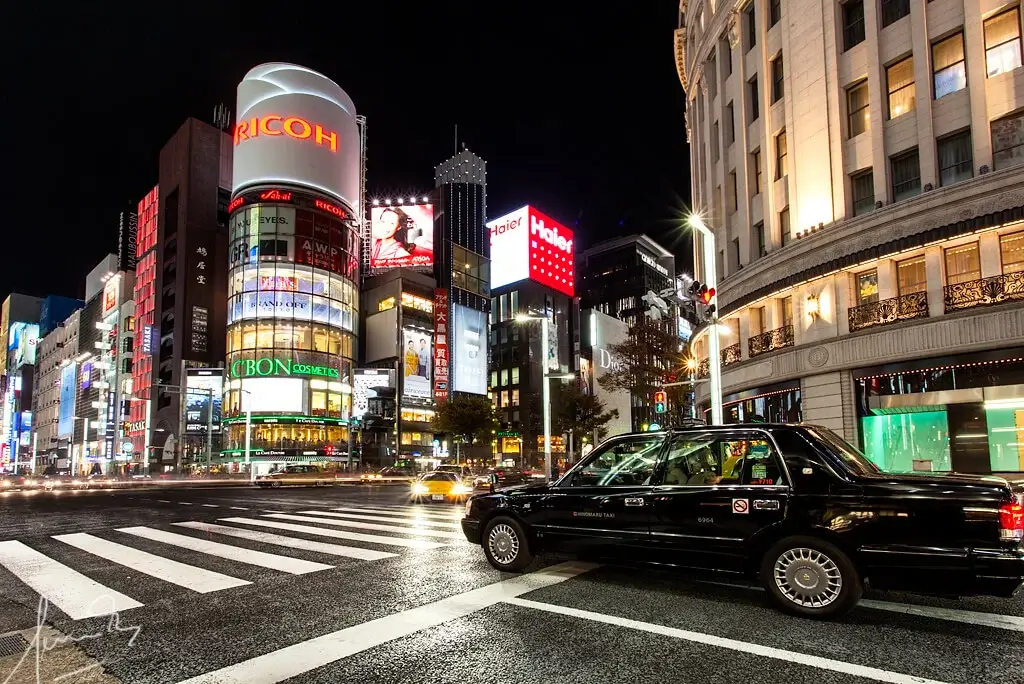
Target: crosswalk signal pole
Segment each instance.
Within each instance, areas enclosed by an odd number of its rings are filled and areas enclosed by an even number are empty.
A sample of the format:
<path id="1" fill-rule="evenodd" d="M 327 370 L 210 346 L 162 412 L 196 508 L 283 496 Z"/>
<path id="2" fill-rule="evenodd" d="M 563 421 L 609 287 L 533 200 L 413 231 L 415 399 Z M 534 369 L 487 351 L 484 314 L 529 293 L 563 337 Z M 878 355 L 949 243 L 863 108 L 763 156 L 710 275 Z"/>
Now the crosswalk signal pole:
<path id="1" fill-rule="evenodd" d="M 207 389 L 206 392 L 208 396 L 207 417 L 206 443 L 207 449 L 207 476 L 212 475 L 212 429 L 213 423 L 212 419 L 213 415 L 213 397 L 214 393 L 212 389 Z"/>
<path id="2" fill-rule="evenodd" d="M 711 407 L 711 425 L 723 425 L 723 419 L 720 342 L 717 311 L 710 316 L 708 333 L 710 397 Z M 691 215 L 688 220 L 689 226 L 701 234 L 702 238 L 704 273 L 705 284 L 708 289 L 713 291 L 717 286 L 715 235 L 697 215 Z"/>

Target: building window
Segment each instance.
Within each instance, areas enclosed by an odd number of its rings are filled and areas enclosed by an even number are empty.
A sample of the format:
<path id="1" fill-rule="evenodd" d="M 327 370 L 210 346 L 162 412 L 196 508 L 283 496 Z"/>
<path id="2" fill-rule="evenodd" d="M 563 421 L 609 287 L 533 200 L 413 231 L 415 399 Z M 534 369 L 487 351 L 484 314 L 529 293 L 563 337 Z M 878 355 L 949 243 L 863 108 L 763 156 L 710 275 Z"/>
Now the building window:
<path id="1" fill-rule="evenodd" d="M 761 157 L 760 150 L 755 150 L 751 155 L 751 162 L 753 167 L 754 191 L 753 195 L 757 195 L 761 193 L 762 189 L 762 180 Z"/>
<path id="2" fill-rule="evenodd" d="M 868 213 L 873 210 L 875 201 L 873 181 L 873 171 L 869 169 L 851 175 L 851 186 L 853 201 L 853 215 L 857 216 Z"/>
<path id="3" fill-rule="evenodd" d="M 950 285 L 978 280 L 981 278 L 979 249 L 979 244 L 975 242 L 970 244 L 945 250 L 946 284 Z"/>
<path id="4" fill-rule="evenodd" d="M 729 208 L 731 213 L 738 211 L 738 200 L 737 175 L 736 171 L 732 171 L 729 173 L 728 184 L 728 188 L 730 195 L 730 201 Z"/>
<path id="5" fill-rule="evenodd" d="M 910 0 L 881 0 L 880 6 L 881 8 L 881 26 L 884 28 L 909 15 L 910 9 Z"/>
<path id="6" fill-rule="evenodd" d="M 793 301 L 791 296 L 788 296 L 781 299 L 781 315 L 783 327 L 791 326 L 793 322 Z"/>
<path id="7" fill-rule="evenodd" d="M 1000 236 L 1000 245 L 1002 274 L 1024 271 L 1024 232 L 1019 232 L 1007 235 Z"/>
<path id="8" fill-rule="evenodd" d="M 857 283 L 856 292 L 858 305 L 868 304 L 878 301 L 877 269 L 856 275 Z"/>
<path id="9" fill-rule="evenodd" d="M 938 157 L 940 169 L 940 186 L 947 186 L 973 177 L 972 143 L 970 129 L 959 133 L 942 138 L 938 142 Z"/>
<path id="10" fill-rule="evenodd" d="M 987 19 L 984 23 L 984 32 L 986 55 L 986 69 L 988 78 L 1009 71 L 1021 66 L 1021 49 L 1019 8 L 1015 7 L 1007 11 Z"/>
<path id="11" fill-rule="evenodd" d="M 787 175 L 788 171 L 788 149 L 787 138 L 785 128 L 776 136 L 776 181 Z"/>
<path id="12" fill-rule="evenodd" d="M 870 130 L 870 112 L 868 92 L 868 82 L 865 80 L 850 87 L 847 91 L 848 119 L 848 134 L 851 138 Z"/>
<path id="13" fill-rule="evenodd" d="M 848 50 L 864 41 L 865 39 L 865 28 L 864 7 L 863 0 L 850 0 L 842 4 L 842 13 L 844 46 L 844 50 Z"/>
<path id="14" fill-rule="evenodd" d="M 520 367 L 515 367 L 511 369 L 511 385 L 518 385 L 520 382 Z"/>
<path id="15" fill-rule="evenodd" d="M 718 52 L 722 57 L 723 62 L 722 65 L 723 70 L 726 77 L 732 74 L 733 70 L 731 51 L 731 47 L 726 37 L 719 41 L 719 48 Z"/>
<path id="16" fill-rule="evenodd" d="M 754 231 L 757 242 L 757 254 L 759 258 L 767 255 L 767 242 L 765 232 L 765 223 L 760 222 L 754 226 Z"/>
<path id="17" fill-rule="evenodd" d="M 966 87 L 966 72 L 963 33 L 960 32 L 932 45 L 932 62 L 935 97 L 937 99 Z"/>
<path id="18" fill-rule="evenodd" d="M 888 108 L 889 118 L 893 119 L 914 110 L 916 89 L 914 81 L 913 58 L 909 57 L 887 68 Z"/>
<path id="19" fill-rule="evenodd" d="M 720 157 L 719 148 L 719 124 L 717 121 L 713 123 L 711 144 L 712 148 L 712 158 L 713 162 L 718 162 Z"/>
<path id="20" fill-rule="evenodd" d="M 717 94 L 717 73 L 715 56 L 713 51 L 706 64 L 705 77 L 707 81 L 709 99 L 713 101 Z"/>
<path id="21" fill-rule="evenodd" d="M 734 111 L 733 104 L 731 101 L 725 108 L 725 145 L 731 145 L 735 140 Z"/>
<path id="22" fill-rule="evenodd" d="M 454 286 L 480 296 L 490 298 L 489 286 L 490 280 L 490 263 L 487 258 L 465 249 L 457 245 L 452 245 L 452 252 L 453 263 L 452 282 Z"/>
<path id="23" fill-rule="evenodd" d="M 756 3 L 752 1 L 744 12 L 747 37 L 747 49 L 748 51 L 754 47 L 757 41 L 755 7 Z"/>
<path id="24" fill-rule="evenodd" d="M 1024 162 L 1024 113 L 1019 113 L 990 123 L 991 131 L 994 169 L 998 170 L 1015 166 Z"/>
<path id="25" fill-rule="evenodd" d="M 759 89 L 757 76 L 755 75 L 748 81 L 750 110 L 751 114 L 750 123 L 756 121 L 759 117 Z"/>
<path id="26" fill-rule="evenodd" d="M 786 246 L 790 241 L 790 212 L 788 206 L 779 213 L 779 219 L 780 225 L 782 246 Z"/>
<path id="27" fill-rule="evenodd" d="M 740 249 L 739 238 L 734 238 L 731 242 L 730 246 L 731 256 L 731 267 L 733 273 L 741 269 Z"/>
<path id="28" fill-rule="evenodd" d="M 765 309 L 762 305 L 761 307 L 751 307 L 749 310 L 749 329 L 752 336 L 765 332 Z"/>
<path id="29" fill-rule="evenodd" d="M 772 104 L 778 102 L 784 95 L 784 66 L 781 52 L 771 63 L 772 79 Z"/>
<path id="30" fill-rule="evenodd" d="M 916 148 L 891 158 L 893 202 L 896 202 L 911 198 L 920 194 L 921 190 L 919 156 L 917 148 Z"/>
<path id="31" fill-rule="evenodd" d="M 901 296 L 921 292 L 925 292 L 927 288 L 925 258 L 924 255 L 897 262 L 897 276 L 898 294 Z"/>
<path id="32" fill-rule="evenodd" d="M 782 3 L 781 0 L 769 0 L 769 29 L 775 25 L 780 21 L 782 9 L 781 7 Z"/>

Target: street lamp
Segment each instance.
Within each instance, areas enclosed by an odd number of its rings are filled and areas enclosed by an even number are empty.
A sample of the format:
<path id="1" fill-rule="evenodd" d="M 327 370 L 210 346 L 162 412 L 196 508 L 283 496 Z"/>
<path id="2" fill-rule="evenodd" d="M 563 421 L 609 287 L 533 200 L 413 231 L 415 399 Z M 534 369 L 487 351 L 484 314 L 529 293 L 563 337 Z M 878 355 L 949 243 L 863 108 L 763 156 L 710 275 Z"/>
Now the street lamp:
<path id="1" fill-rule="evenodd" d="M 714 426 L 723 424 L 720 344 L 717 307 L 708 321 L 709 371 L 711 410 L 711 422 Z M 697 214 L 691 214 L 687 219 L 687 223 L 690 228 L 701 234 L 703 251 L 703 274 L 705 284 L 709 290 L 717 288 L 716 258 L 715 235 Z"/>
<path id="2" fill-rule="evenodd" d="M 250 481 L 255 481 L 254 471 L 250 464 L 251 442 L 251 399 L 252 391 L 239 387 L 240 392 L 250 395 L 250 401 L 245 402 L 246 423 L 245 432 L 245 464 L 250 476 Z"/>
<path id="3" fill-rule="evenodd" d="M 542 391 L 544 442 L 544 462 L 545 478 L 550 479 L 552 470 L 551 439 L 551 401 L 549 381 L 553 379 L 567 379 L 576 377 L 571 373 L 550 373 L 550 359 L 548 358 L 549 340 L 548 324 L 550 319 L 545 315 L 537 313 L 518 314 L 514 319 L 521 323 L 536 321 L 541 321 L 542 369 Z"/>

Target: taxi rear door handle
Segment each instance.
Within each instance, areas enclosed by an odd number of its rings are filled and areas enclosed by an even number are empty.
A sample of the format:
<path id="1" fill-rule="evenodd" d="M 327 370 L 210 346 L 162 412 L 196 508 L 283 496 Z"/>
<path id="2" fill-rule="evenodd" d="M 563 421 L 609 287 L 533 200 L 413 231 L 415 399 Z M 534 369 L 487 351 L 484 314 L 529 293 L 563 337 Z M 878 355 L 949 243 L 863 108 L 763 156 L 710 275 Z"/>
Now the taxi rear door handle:
<path id="1" fill-rule="evenodd" d="M 645 505 L 644 499 L 640 498 L 626 498 L 624 501 L 626 507 L 637 507 Z"/>

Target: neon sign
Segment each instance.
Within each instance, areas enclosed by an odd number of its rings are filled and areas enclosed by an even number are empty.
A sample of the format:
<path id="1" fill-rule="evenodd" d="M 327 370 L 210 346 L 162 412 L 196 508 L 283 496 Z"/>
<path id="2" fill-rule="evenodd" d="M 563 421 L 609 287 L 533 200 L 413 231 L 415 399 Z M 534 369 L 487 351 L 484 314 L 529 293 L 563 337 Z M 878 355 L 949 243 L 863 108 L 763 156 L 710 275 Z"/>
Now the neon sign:
<path id="1" fill-rule="evenodd" d="M 314 207 L 335 215 L 341 218 L 347 218 L 347 212 L 341 208 L 321 200 L 318 199 L 314 201 Z"/>
<path id="2" fill-rule="evenodd" d="M 245 203 L 245 197 L 238 197 L 230 202 L 227 209 L 229 213 L 233 211 L 240 206 Z"/>
<path id="3" fill-rule="evenodd" d="M 236 124 L 234 135 L 234 145 L 238 146 L 241 142 L 264 135 L 269 136 L 275 136 L 286 135 L 297 140 L 305 140 L 312 139 L 318 146 L 326 146 L 333 152 L 337 152 L 338 146 L 338 140 L 337 131 L 326 132 L 320 124 L 313 124 L 300 117 L 284 117 L 277 115 L 267 115 L 262 117 L 254 117 L 248 121 L 241 121 Z"/>
<path id="4" fill-rule="evenodd" d="M 336 368 L 299 363 L 290 360 L 270 357 L 264 357 L 257 359 L 237 360 L 232 363 L 230 371 L 234 378 L 303 375 L 339 378 L 341 373 Z"/>
<path id="5" fill-rule="evenodd" d="M 271 201 L 292 201 L 292 192 L 283 192 L 276 189 L 260 192 L 259 198 L 260 200 Z"/>

